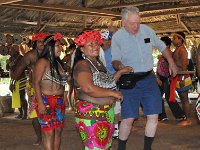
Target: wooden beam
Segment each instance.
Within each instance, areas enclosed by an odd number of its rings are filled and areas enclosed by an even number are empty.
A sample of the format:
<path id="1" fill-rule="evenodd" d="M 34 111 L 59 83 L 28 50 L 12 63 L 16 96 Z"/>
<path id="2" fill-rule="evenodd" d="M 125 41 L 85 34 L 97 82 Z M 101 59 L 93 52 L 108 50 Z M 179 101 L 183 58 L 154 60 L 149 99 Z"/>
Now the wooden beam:
<path id="1" fill-rule="evenodd" d="M 177 14 L 176 17 L 177 24 L 180 24 L 181 21 L 180 14 Z"/>
<path id="2" fill-rule="evenodd" d="M 122 8 L 125 7 L 138 6 L 145 5 L 158 3 L 162 3 L 167 2 L 167 3 L 172 2 L 179 2 L 176 0 L 154 0 L 146 1 L 148 0 L 143 0 L 143 1 L 128 3 L 123 3 L 125 2 L 115 5 L 109 5 L 96 7 L 94 8 L 105 9 Z"/>
<path id="3" fill-rule="evenodd" d="M 15 2 L 24 1 L 22 0 L 1 0 L 0 3 L 0 5 L 13 3 Z"/>
<path id="4" fill-rule="evenodd" d="M 167 11 L 171 10 L 169 11 L 176 10 L 189 9 L 193 10 L 192 9 L 196 8 L 200 8 L 200 6 L 199 2 L 195 2 L 195 3 L 186 4 L 182 4 L 169 6 L 156 6 L 152 8 L 150 7 L 140 8 L 140 12 L 143 13 L 148 13 L 158 11 Z"/>
<path id="5" fill-rule="evenodd" d="M 185 24 L 181 19 L 180 14 L 177 14 L 176 18 L 177 22 L 177 24 L 179 24 L 184 27 L 185 30 L 190 34 L 191 33 L 187 26 Z"/>
<path id="6" fill-rule="evenodd" d="M 48 25 L 53 26 L 57 26 L 59 24 L 72 25 L 83 24 L 83 21 L 77 22 L 68 22 L 61 21 L 57 22 L 49 22 L 48 21 Z M 36 26 L 37 25 L 37 21 L 33 21 L 23 20 L 13 20 L 14 23 L 21 24 L 33 25 Z M 44 22 L 43 20 L 43 24 L 46 24 L 47 22 Z M 0 23 L 1 25 L 1 20 Z"/>
<path id="7" fill-rule="evenodd" d="M 190 13 L 195 12 L 195 13 L 200 11 L 200 4 L 198 3 L 193 3 L 191 4 L 185 4 L 173 6 L 159 6 L 152 8 L 141 8 L 140 11 L 140 16 L 143 18 L 162 16 L 182 14 Z M 121 18 L 119 17 L 115 18 L 113 18 L 113 21 L 121 20 Z"/>
<path id="8" fill-rule="evenodd" d="M 84 28 L 87 28 L 87 17 L 85 16 L 83 16 L 83 24 Z"/>
<path id="9" fill-rule="evenodd" d="M 180 21 L 180 24 L 184 27 L 186 31 L 190 34 L 191 32 L 188 28 L 183 21 Z"/>
<path id="10" fill-rule="evenodd" d="M 8 7 L 12 8 L 25 9 L 39 11 L 51 12 L 58 13 L 62 13 L 77 14 L 81 15 L 96 16 L 116 17 L 118 17 L 120 16 L 120 13 L 110 11 L 106 10 L 101 10 L 89 8 L 87 8 L 73 7 L 60 5 L 48 4 L 35 3 L 25 2 L 19 2 L 15 3 L 3 5 L 0 7 Z"/>
<path id="11" fill-rule="evenodd" d="M 52 20 L 56 15 L 55 13 L 48 21 L 48 22 L 43 25 L 38 31 L 39 32 L 41 32 Z"/>
<path id="12" fill-rule="evenodd" d="M 169 10 L 161 12 L 158 12 L 145 14 L 141 14 L 141 17 L 144 17 L 142 18 L 147 17 L 148 18 L 149 17 L 164 16 L 171 15 L 182 14 L 191 13 L 195 13 L 200 11 L 200 6 L 199 8 L 189 9 L 174 10 Z M 153 12 L 153 10 L 151 11 Z"/>
<path id="13" fill-rule="evenodd" d="M 42 12 L 40 11 L 39 10 L 38 15 L 37 28 L 40 29 L 41 28 L 42 16 Z"/>

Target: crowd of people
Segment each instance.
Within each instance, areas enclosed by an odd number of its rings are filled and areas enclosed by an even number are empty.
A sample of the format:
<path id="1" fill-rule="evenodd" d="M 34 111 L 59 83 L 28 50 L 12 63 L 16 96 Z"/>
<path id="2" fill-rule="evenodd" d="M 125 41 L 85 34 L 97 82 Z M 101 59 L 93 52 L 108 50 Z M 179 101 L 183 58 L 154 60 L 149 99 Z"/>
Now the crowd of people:
<path id="1" fill-rule="evenodd" d="M 10 89 L 13 93 L 13 103 L 14 107 L 19 108 L 20 114 L 16 117 L 23 119 L 31 118 L 33 127 L 37 137 L 35 145 L 43 144 L 45 150 L 56 150 L 60 149 L 62 133 L 65 120 L 65 116 L 66 102 L 68 102 L 69 109 L 74 111 L 75 115 L 75 126 L 80 135 L 85 150 L 109 150 L 112 146 L 112 138 L 118 138 L 118 150 L 126 150 L 126 145 L 133 125 L 139 116 L 139 111 L 141 107 L 146 119 L 146 124 L 144 134 L 144 150 L 151 150 L 156 133 L 158 121 L 165 121 L 169 119 L 165 111 L 163 95 L 165 94 L 165 99 L 175 118 L 181 122 L 177 123 L 184 126 L 192 124 L 191 115 L 191 108 L 188 96 L 188 92 L 192 85 L 190 74 L 188 72 L 188 55 L 185 46 L 185 36 L 183 32 L 178 32 L 174 34 L 172 40 L 168 37 L 162 37 L 159 39 L 154 30 L 148 26 L 140 23 L 139 9 L 134 6 L 129 8 L 124 8 L 121 13 L 123 26 L 118 30 L 105 30 L 100 32 L 95 30 L 86 30 L 82 32 L 74 39 L 74 43 L 69 46 L 70 51 L 61 61 L 60 56 L 63 49 L 63 35 L 59 33 L 52 35 L 44 33 L 37 33 L 32 36 L 33 45 L 31 51 L 27 52 L 24 56 L 20 55 L 19 50 L 17 49 L 12 50 L 10 55 L 9 66 L 11 78 Z M 157 48 L 160 54 L 156 72 L 153 71 L 153 48 Z M 197 49 L 197 76 L 200 77 L 200 48 Z M 177 92 L 182 104 L 181 108 L 175 98 L 175 90 Z M 198 100 L 197 105 L 197 112 L 200 117 L 200 103 Z M 171 42 L 175 47 L 175 51 L 170 50 Z M 28 98 L 28 105 L 25 97 L 25 92 L 27 92 Z M 65 88 L 68 83 L 68 92 Z M 18 90 L 20 94 L 16 96 Z M 101 54 L 103 49 L 103 55 Z"/>

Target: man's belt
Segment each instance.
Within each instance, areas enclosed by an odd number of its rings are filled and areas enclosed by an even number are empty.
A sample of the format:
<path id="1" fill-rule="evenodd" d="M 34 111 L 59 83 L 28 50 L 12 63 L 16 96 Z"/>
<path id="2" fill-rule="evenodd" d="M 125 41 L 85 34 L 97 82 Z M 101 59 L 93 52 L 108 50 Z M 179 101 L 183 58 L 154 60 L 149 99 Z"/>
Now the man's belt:
<path id="1" fill-rule="evenodd" d="M 122 75 L 119 79 L 117 83 L 118 87 L 121 89 L 131 89 L 135 87 L 137 81 L 138 83 L 138 81 L 143 79 L 152 73 L 152 70 L 151 70 L 147 72 L 141 72 L 126 74 Z"/>
<path id="2" fill-rule="evenodd" d="M 133 74 L 133 77 L 136 82 L 143 79 L 152 73 L 152 70 L 151 70 L 147 72 L 138 72 Z"/>

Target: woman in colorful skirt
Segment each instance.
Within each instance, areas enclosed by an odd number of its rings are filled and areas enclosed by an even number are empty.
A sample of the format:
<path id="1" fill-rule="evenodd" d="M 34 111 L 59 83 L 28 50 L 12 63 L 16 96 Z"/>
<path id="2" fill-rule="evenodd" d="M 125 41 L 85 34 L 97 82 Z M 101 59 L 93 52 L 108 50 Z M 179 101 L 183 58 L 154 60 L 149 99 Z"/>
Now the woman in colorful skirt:
<path id="1" fill-rule="evenodd" d="M 196 64 L 196 72 L 198 79 L 198 84 L 197 91 L 199 94 L 198 99 L 196 103 L 196 107 L 197 115 L 200 122 L 200 43 L 197 49 L 197 53 Z"/>
<path id="2" fill-rule="evenodd" d="M 85 150 L 106 150 L 110 149 L 112 142 L 112 137 L 114 130 L 114 110 L 113 108 L 115 101 L 124 99 L 121 92 L 116 90 L 116 82 L 122 74 L 132 72 L 132 67 L 127 67 L 115 73 L 114 75 L 108 72 L 101 61 L 99 59 L 99 54 L 100 46 L 102 43 L 101 34 L 97 31 L 85 31 L 79 35 L 74 41 L 79 47 L 76 51 L 74 61 L 73 72 L 73 76 L 77 93 L 77 97 L 75 105 L 75 125 L 79 132 L 82 140 L 83 145 Z"/>
<path id="3" fill-rule="evenodd" d="M 43 137 L 43 144 L 45 150 L 59 150 L 61 142 L 61 134 L 63 129 L 65 116 L 65 103 L 63 99 L 64 90 L 64 86 L 66 83 L 67 75 L 63 68 L 63 65 L 59 57 L 61 53 L 62 49 L 62 45 L 61 44 L 62 40 L 62 36 L 59 32 L 53 36 L 48 36 L 44 41 L 44 50 L 36 64 L 33 72 L 35 93 L 36 99 L 36 110 L 38 115 L 38 119 L 41 126 Z"/>

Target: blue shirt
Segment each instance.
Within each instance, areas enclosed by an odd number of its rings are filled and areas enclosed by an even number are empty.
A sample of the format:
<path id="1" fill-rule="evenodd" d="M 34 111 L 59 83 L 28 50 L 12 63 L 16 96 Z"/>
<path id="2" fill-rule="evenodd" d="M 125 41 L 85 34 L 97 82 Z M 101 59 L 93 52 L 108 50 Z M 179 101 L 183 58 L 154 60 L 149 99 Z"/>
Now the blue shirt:
<path id="1" fill-rule="evenodd" d="M 152 57 L 154 47 L 158 49 L 162 53 L 166 47 L 166 46 L 157 36 L 154 30 L 149 27 L 145 25 L 141 24 L 138 32 L 136 35 L 132 35 L 127 32 L 124 27 L 123 27 L 115 33 L 112 39 L 111 47 L 112 61 L 116 60 L 121 61 L 123 65 L 127 66 L 131 66 L 133 68 L 134 72 L 145 72 L 149 71 L 153 69 L 153 55 Z"/>
<path id="2" fill-rule="evenodd" d="M 108 49 L 104 51 L 105 59 L 106 63 L 106 67 L 109 72 L 113 74 L 114 72 L 115 74 L 115 70 L 112 65 L 112 61 L 111 48 L 108 48 Z"/>

